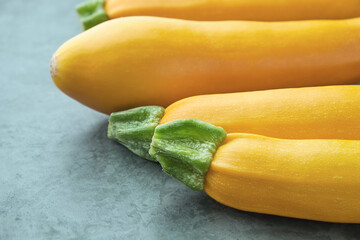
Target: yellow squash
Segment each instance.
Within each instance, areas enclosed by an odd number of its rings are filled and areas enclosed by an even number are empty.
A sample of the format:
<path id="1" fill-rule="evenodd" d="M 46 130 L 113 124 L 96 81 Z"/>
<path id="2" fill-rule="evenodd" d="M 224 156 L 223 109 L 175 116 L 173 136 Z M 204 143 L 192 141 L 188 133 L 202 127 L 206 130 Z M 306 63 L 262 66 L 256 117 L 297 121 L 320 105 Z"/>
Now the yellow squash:
<path id="1" fill-rule="evenodd" d="M 360 223 L 360 140 L 292 140 L 271 138 L 259 135 L 235 133 L 227 135 L 223 129 L 199 120 L 188 119 L 174 121 L 160 125 L 156 128 L 149 153 L 159 161 L 164 171 L 182 182 L 192 189 L 199 191 L 203 190 L 210 196 L 221 203 L 237 209 L 254 212 L 321 221 L 351 223 Z"/>
<path id="2" fill-rule="evenodd" d="M 205 179 L 205 192 L 216 200 L 228 206 L 247 211 L 299 218 L 333 222 L 360 223 L 360 141 L 342 140 L 284 140 L 244 134 L 230 134 L 222 145 L 217 150 Z"/>
<path id="3" fill-rule="evenodd" d="M 223 128 L 229 133 L 251 133 L 280 138 L 297 139 L 330 139 L 334 138 L 339 139 L 351 139 L 360 140 L 360 86 L 356 85 L 350 85 L 348 86 L 330 86 L 286 89 L 282 89 L 226 94 L 204 95 L 187 98 L 174 103 L 165 109 L 165 113 L 160 122 L 161 124 L 175 120 L 192 118 L 201 120 Z"/>
<path id="4" fill-rule="evenodd" d="M 340 19 L 360 17 L 360 0 L 343 0 L 339 1 L 329 0 L 234 0 L 89 0 L 77 6 L 79 17 L 85 29 L 90 28 L 100 23 L 109 19 L 131 16 L 152 16 L 174 18 L 193 20 L 245 20 L 268 21 L 282 21 L 295 20 L 318 19 Z"/>
<path id="5" fill-rule="evenodd" d="M 360 17 L 360 1 L 356 0 L 343 0 L 339 1 L 327 0 L 302 0 L 304 1 L 294 0 L 203 0 L 111 0 L 105 0 L 105 8 L 110 19 L 128 16 L 153 16 L 185 19 L 194 20 L 246 20 L 269 21 L 299 20 L 312 19 L 336 19 Z"/>
<path id="6" fill-rule="evenodd" d="M 360 80 L 360 18 L 349 20 L 329 20 L 286 22 L 253 22 L 241 21 L 203 22 L 150 17 L 127 17 L 106 22 L 75 37 L 61 46 L 53 56 L 51 63 L 51 75 L 56 85 L 67 94 L 87 106 L 104 113 L 108 113 L 144 105 L 157 105 L 166 106 L 180 99 L 194 95 L 280 88 L 354 83 Z"/>
<path id="7" fill-rule="evenodd" d="M 174 103 L 165 109 L 159 106 L 145 106 L 110 114 L 108 136 L 124 145 L 136 154 L 147 159 L 154 160 L 148 153 L 153 134 L 156 126 L 179 119 L 198 119 L 223 128 L 229 133 L 251 133 L 274 137 L 292 139 L 349 139 L 360 140 L 360 86 L 356 85 L 331 86 L 285 89 L 223 94 L 203 95 L 187 98 Z"/>

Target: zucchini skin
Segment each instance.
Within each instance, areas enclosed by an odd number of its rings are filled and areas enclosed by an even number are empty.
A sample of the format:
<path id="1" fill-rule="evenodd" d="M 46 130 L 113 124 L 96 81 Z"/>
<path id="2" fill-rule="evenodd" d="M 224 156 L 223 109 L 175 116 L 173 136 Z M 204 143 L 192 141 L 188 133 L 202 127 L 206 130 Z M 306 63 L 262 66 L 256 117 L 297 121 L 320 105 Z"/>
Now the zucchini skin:
<path id="1" fill-rule="evenodd" d="M 57 50 L 52 59 L 51 75 L 55 83 L 62 91 L 82 103 L 94 109 L 107 114 L 122 110 L 145 105 L 159 105 L 165 107 L 178 100 L 195 95 L 294 87 L 345 84 L 357 83 L 360 79 L 360 18 L 348 20 L 330 20 L 287 22 L 253 22 L 241 21 L 203 22 L 151 17 L 128 17 L 105 22 L 75 37 L 64 44 Z"/>
<path id="2" fill-rule="evenodd" d="M 291 140 L 277 139 L 248 134 L 229 134 L 224 142 L 217 150 L 205 178 L 205 192 L 213 198 L 221 203 L 234 208 L 248 211 L 297 218 L 330 222 L 353 223 L 360 223 L 360 140 Z"/>
<path id="3" fill-rule="evenodd" d="M 195 119 L 221 127 L 228 133 L 250 133 L 279 138 L 292 139 L 337 139 L 360 140 L 360 85 L 342 85 L 340 86 L 330 86 L 299 88 L 281 89 L 223 94 L 201 95 L 183 99 L 172 104 L 166 109 L 160 106 L 144 106 L 118 112 L 112 113 L 109 119 L 108 135 L 110 139 L 120 142 L 134 153 L 139 156 L 149 160 L 156 161 L 154 157 L 149 156 L 149 152 L 154 133 L 156 128 L 170 122 L 188 119 Z"/>
<path id="4" fill-rule="evenodd" d="M 348 85 L 346 86 L 329 86 L 283 89 L 223 94 L 203 95 L 186 98 L 171 104 L 165 111 L 165 113 L 160 122 L 162 124 L 179 119 L 186 119 L 190 118 L 197 119 L 219 126 L 225 129 L 227 133 L 250 133 L 279 138 L 294 139 L 337 139 L 360 140 L 360 85 Z"/>
<path id="5" fill-rule="evenodd" d="M 291 0 L 273 0 L 270 2 L 266 0 L 168 0 L 106 0 L 105 5 L 105 9 L 110 19 L 131 16 L 152 16 L 174 18 L 193 20 L 206 20 L 210 21 L 229 20 L 245 20 L 268 21 L 283 21 L 296 20 L 319 19 L 340 19 L 360 17 L 360 1 L 356 0 L 344 0 L 340 1 L 326 0 L 297 1 Z"/>

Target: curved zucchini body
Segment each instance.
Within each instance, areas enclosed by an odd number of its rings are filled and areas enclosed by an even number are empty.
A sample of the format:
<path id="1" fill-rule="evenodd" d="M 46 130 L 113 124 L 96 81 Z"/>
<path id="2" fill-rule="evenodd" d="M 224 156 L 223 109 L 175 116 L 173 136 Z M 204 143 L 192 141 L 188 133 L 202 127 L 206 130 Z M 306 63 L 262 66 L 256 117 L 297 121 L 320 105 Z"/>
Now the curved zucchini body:
<path id="1" fill-rule="evenodd" d="M 104 113 L 108 113 L 145 105 L 159 105 L 165 107 L 174 102 L 183 98 L 195 95 L 281 88 L 355 83 L 360 80 L 360 19 L 287 22 L 250 22 L 242 21 L 202 22 L 150 17 L 129 17 L 109 21 L 79 35 L 65 43 L 55 53 L 52 60 L 52 77 L 56 85 L 65 93 L 87 106 Z"/>
<path id="2" fill-rule="evenodd" d="M 274 21 L 303 20 L 312 19 L 340 19 L 360 17 L 360 1 L 356 0 L 344 0 L 336 2 L 329 0 L 293 1 L 295 0 L 273 0 L 271 1 L 265 0 L 174 0 L 107 0 L 105 6 L 106 11 L 110 19 L 128 16 L 151 16 L 175 18 L 194 20 L 241 20 Z"/>
<path id="3" fill-rule="evenodd" d="M 314 220 L 331 222 L 360 223 L 360 141 L 352 140 L 284 140 L 244 134 L 230 134 L 215 154 L 205 179 L 205 192 L 219 202 L 231 207 L 247 211 Z"/>
<path id="4" fill-rule="evenodd" d="M 160 124 L 182 119 L 198 119 L 223 128 L 229 133 L 237 132 L 258 134 L 273 137 L 292 139 L 337 139 L 360 140 L 360 86 L 355 85 L 347 86 L 332 86 L 286 89 L 224 94 L 203 95 L 187 98 L 174 103 L 164 110 L 162 107 L 146 106 L 114 113 L 110 115 L 109 131 L 109 138 L 116 140 L 126 146 L 136 154 L 147 159 L 154 160 L 148 154 L 151 141 L 155 128 Z"/>
<path id="5" fill-rule="evenodd" d="M 360 223 L 360 140 L 294 140 L 271 138 L 258 135 L 234 133 L 228 135 L 223 142 L 225 132 L 218 127 L 198 120 L 185 119 L 170 122 L 160 125 L 156 128 L 151 145 L 150 154 L 160 162 L 164 171 L 193 189 L 199 191 L 203 190 L 210 196 L 221 203 L 234 208 L 247 211 L 290 217 L 332 222 L 355 223 Z"/>
<path id="6" fill-rule="evenodd" d="M 229 133 L 250 133 L 280 138 L 295 139 L 347 139 L 360 140 L 360 86 L 356 85 L 349 85 L 347 86 L 331 86 L 285 89 L 223 94 L 205 95 L 195 96 L 178 101 L 166 108 L 165 113 L 160 122 L 161 124 L 179 119 L 186 119 L 191 118 L 201 120 L 223 128 Z"/>
<path id="7" fill-rule="evenodd" d="M 304 20 L 313 19 L 342 19 L 360 17 L 360 0 L 344 0 L 340 1 L 326 0 L 274 0 L 270 1 L 266 0 L 164 0 L 90 0 L 77 7 L 79 15 L 85 29 L 89 28 L 108 19 L 132 16 L 149 16 L 208 21 L 235 20 L 274 21 Z M 103 18 L 102 13 L 106 12 L 107 18 Z"/>

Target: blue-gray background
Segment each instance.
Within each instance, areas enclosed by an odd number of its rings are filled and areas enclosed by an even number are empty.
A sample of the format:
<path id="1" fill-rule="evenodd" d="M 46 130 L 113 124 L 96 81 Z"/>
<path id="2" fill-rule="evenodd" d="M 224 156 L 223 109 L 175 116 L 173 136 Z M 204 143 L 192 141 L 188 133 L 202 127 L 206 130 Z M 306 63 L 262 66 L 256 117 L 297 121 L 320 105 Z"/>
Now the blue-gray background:
<path id="1" fill-rule="evenodd" d="M 202 193 L 196 193 L 162 173 L 159 165 L 139 159 L 121 146 L 106 139 L 107 117 L 83 106 L 61 93 L 53 84 L 49 75 L 49 61 L 52 54 L 62 43 L 82 31 L 73 7 L 80 1 L 70 0 L 53 1 L 47 0 L 0 0 L 0 240 L 47 239 L 225 239 L 320 239 L 325 240 L 360 239 L 360 225 L 335 224 L 293 219 L 243 212 L 223 206 Z"/>

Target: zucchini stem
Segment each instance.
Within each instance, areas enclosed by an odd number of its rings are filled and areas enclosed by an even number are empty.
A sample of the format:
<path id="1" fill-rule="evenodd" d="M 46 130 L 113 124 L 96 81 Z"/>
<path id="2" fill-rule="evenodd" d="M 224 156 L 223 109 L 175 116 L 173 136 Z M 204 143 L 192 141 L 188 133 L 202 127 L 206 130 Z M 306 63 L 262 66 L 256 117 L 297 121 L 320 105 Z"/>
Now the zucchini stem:
<path id="1" fill-rule="evenodd" d="M 155 130 L 149 154 L 154 157 L 161 164 L 163 171 L 184 183 L 187 186 L 196 191 L 203 191 L 204 187 L 205 176 L 210 166 L 214 154 L 219 146 L 226 137 L 226 133 L 224 129 L 202 121 L 194 119 L 181 119 L 159 125 Z"/>
<path id="2" fill-rule="evenodd" d="M 164 108 L 159 106 L 146 106 L 144 107 L 140 107 L 120 112 L 112 113 L 109 119 L 108 134 L 108 138 L 115 140 L 122 144 L 134 153 L 139 156 L 152 161 L 157 161 L 153 157 L 149 155 L 149 151 L 152 138 L 156 127 L 159 125 L 160 121 L 164 114 Z"/>
<path id="3" fill-rule="evenodd" d="M 110 20 L 109 19 L 104 7 L 105 5 L 105 0 L 89 0 L 87 1 L 82 3 L 77 6 L 76 8 L 79 18 L 84 30 L 90 29 L 91 28 L 99 24 L 108 20 Z"/>

